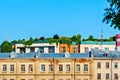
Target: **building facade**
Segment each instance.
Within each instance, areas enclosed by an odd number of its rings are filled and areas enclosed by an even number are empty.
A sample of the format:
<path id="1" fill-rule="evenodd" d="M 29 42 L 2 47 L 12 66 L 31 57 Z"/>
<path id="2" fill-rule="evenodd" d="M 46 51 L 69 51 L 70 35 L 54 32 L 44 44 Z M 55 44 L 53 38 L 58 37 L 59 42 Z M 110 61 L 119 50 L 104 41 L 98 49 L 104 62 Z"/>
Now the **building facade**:
<path id="1" fill-rule="evenodd" d="M 35 53 L 33 56 L 33 53 L 21 54 L 13 54 L 15 55 L 0 53 L 0 79 L 3 80 L 93 80 L 93 70 L 92 64 L 93 66 L 93 62 L 92 58 L 89 57 L 89 54 L 71 54 L 73 55 L 65 54 L 59 54 L 51 53 L 51 55 L 46 53 L 45 54 L 41 54 L 38 56 L 37 57 Z"/>
<path id="2" fill-rule="evenodd" d="M 56 43 L 51 44 L 47 43 L 33 43 L 32 45 L 24 47 L 26 46 L 23 44 L 14 44 L 14 48 L 16 53 L 26 53 L 35 52 L 39 49 L 40 49 L 40 53 L 59 53 L 59 44 L 57 47 Z"/>
<path id="3" fill-rule="evenodd" d="M 116 43 L 114 42 L 102 42 L 88 41 L 83 41 L 82 43 L 81 41 L 80 48 L 80 53 L 85 53 L 90 51 L 95 48 L 98 49 L 110 51 L 115 51 L 116 47 Z"/>

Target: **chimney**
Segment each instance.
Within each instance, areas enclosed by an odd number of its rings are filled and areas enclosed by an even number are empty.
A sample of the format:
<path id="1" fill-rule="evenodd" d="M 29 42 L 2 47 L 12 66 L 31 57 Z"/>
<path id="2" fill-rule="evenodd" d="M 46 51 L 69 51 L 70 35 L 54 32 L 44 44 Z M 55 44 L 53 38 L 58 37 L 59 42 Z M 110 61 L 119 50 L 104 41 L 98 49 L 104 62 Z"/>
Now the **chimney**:
<path id="1" fill-rule="evenodd" d="M 116 51 L 120 52 L 120 34 L 117 34 L 116 37 Z"/>

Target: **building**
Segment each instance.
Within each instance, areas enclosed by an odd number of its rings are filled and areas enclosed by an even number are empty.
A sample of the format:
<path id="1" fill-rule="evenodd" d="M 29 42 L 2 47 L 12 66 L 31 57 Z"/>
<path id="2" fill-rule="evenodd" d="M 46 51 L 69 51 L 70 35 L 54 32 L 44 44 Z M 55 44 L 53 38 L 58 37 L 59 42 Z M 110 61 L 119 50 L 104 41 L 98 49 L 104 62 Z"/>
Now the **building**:
<path id="1" fill-rule="evenodd" d="M 94 68 L 94 72 L 93 70 L 94 73 L 93 80 L 120 80 L 120 71 L 119 73 L 120 69 L 120 53 L 118 52 L 108 52 L 110 53 L 99 50 L 96 50 L 96 51 L 91 52 L 93 53 L 93 62 L 94 66 L 93 64 Z"/>
<path id="2" fill-rule="evenodd" d="M 93 59 L 91 58 L 89 53 L 73 54 L 66 53 L 64 54 L 50 53 L 52 54 L 44 53 L 45 54 L 39 53 L 21 53 L 23 54 L 17 53 L 19 54 L 13 53 L 0 53 L 0 79 L 3 80 L 93 80 Z"/>
<path id="3" fill-rule="evenodd" d="M 78 45 L 74 42 L 71 42 L 73 43 L 69 45 L 67 44 L 59 44 L 59 53 L 67 53 L 65 52 L 74 53 L 80 53 L 80 45 Z"/>
<path id="4" fill-rule="evenodd" d="M 17 53 L 26 53 L 35 52 L 39 49 L 40 49 L 40 53 L 59 53 L 59 44 L 57 47 L 56 43 L 50 44 L 47 42 L 43 42 L 45 43 L 41 42 L 43 43 L 38 42 L 40 43 L 33 43 L 32 45 L 24 47 L 26 46 L 22 43 L 18 43 L 14 44 L 13 49 L 14 47 L 14 52 Z"/>
<path id="5" fill-rule="evenodd" d="M 89 41 L 82 41 L 80 45 L 80 53 L 85 53 L 90 51 L 95 48 L 98 49 L 110 51 L 115 51 L 116 47 L 116 42 L 103 42 Z"/>

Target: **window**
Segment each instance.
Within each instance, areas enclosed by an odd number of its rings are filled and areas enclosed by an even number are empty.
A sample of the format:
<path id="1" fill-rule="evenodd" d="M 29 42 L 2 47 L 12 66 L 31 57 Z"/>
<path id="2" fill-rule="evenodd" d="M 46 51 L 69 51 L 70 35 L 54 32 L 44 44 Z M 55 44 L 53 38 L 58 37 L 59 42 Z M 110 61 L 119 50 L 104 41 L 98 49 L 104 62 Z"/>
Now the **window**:
<path id="1" fill-rule="evenodd" d="M 75 45 L 73 45 L 73 53 L 77 53 L 77 46 Z"/>
<path id="2" fill-rule="evenodd" d="M 78 78 L 77 78 L 76 80 L 82 80 Z"/>
<path id="3" fill-rule="evenodd" d="M 72 80 L 68 78 L 67 78 L 66 80 Z"/>
<path id="4" fill-rule="evenodd" d="M 82 80 L 89 80 L 85 78 L 85 79 Z"/>
<path id="5" fill-rule="evenodd" d="M 53 64 L 49 65 L 49 70 L 50 72 L 53 71 L 53 65 L 51 65 Z"/>
<path id="6" fill-rule="evenodd" d="M 84 50 L 85 52 L 89 52 L 89 48 L 87 47 L 85 47 Z"/>
<path id="7" fill-rule="evenodd" d="M 30 63 L 28 68 L 29 72 L 32 72 L 33 70 L 33 65 L 31 64 Z"/>
<path id="8" fill-rule="evenodd" d="M 4 64 L 2 70 L 2 71 L 6 72 L 7 70 L 7 66 L 8 65 Z"/>
<path id="9" fill-rule="evenodd" d="M 70 65 L 66 65 L 66 72 L 70 72 Z"/>
<path id="10" fill-rule="evenodd" d="M 34 47 L 30 47 L 30 52 L 35 52 L 35 48 Z"/>
<path id="11" fill-rule="evenodd" d="M 24 72 L 25 70 L 25 65 L 21 65 L 21 71 Z"/>
<path id="12" fill-rule="evenodd" d="M 40 48 L 40 53 L 44 53 L 44 47 L 40 47 L 39 50 Z"/>
<path id="13" fill-rule="evenodd" d="M 41 66 L 41 71 L 44 72 L 45 70 L 45 65 L 43 63 Z"/>
<path id="14" fill-rule="evenodd" d="M 79 72 L 80 70 L 80 65 L 78 63 L 76 66 L 76 72 Z"/>
<path id="15" fill-rule="evenodd" d="M 106 68 L 109 68 L 109 62 L 106 62 Z"/>
<path id="16" fill-rule="evenodd" d="M 98 73 L 97 75 L 97 79 L 101 79 L 101 73 Z"/>
<path id="17" fill-rule="evenodd" d="M 59 65 L 59 71 L 63 71 L 63 65 Z"/>
<path id="18" fill-rule="evenodd" d="M 114 75 L 114 79 L 118 79 L 118 74 L 116 72 Z"/>
<path id="19" fill-rule="evenodd" d="M 26 79 L 22 79 L 20 80 L 24 80 Z"/>
<path id="20" fill-rule="evenodd" d="M 25 48 L 20 48 L 20 53 L 25 53 Z"/>
<path id="21" fill-rule="evenodd" d="M 13 80 L 15 79 L 11 79 L 9 80 Z"/>
<path id="22" fill-rule="evenodd" d="M 47 80 L 45 79 L 40 79 L 43 80 Z"/>
<path id="23" fill-rule="evenodd" d="M 88 65 L 86 63 L 84 66 L 84 71 L 88 71 Z"/>
<path id="24" fill-rule="evenodd" d="M 10 72 L 14 72 L 14 65 L 12 63 L 10 66 Z"/>
<path id="25" fill-rule="evenodd" d="M 105 47 L 107 48 L 104 48 L 105 51 L 109 51 L 109 48 Z"/>
<path id="26" fill-rule="evenodd" d="M 31 78 L 29 78 L 29 80 L 34 80 Z"/>
<path id="27" fill-rule="evenodd" d="M 62 47 L 62 52 L 65 53 L 66 52 L 66 48 L 64 47 Z"/>
<path id="28" fill-rule="evenodd" d="M 54 80 L 51 78 L 49 79 L 47 80 Z"/>
<path id="29" fill-rule="evenodd" d="M 114 62 L 114 68 L 118 68 L 118 63 L 116 62 Z"/>
<path id="30" fill-rule="evenodd" d="M 109 73 L 106 73 L 106 80 L 110 79 L 109 78 Z"/>
<path id="31" fill-rule="evenodd" d="M 60 78 L 60 79 L 57 80 L 64 80 Z"/>
<path id="32" fill-rule="evenodd" d="M 5 78 L 1 79 L 4 80 L 8 80 Z"/>
<path id="33" fill-rule="evenodd" d="M 97 68 L 100 69 L 101 67 L 101 62 L 97 62 Z"/>
<path id="34" fill-rule="evenodd" d="M 49 53 L 54 53 L 54 47 L 48 47 L 49 52 L 48 50 Z"/>

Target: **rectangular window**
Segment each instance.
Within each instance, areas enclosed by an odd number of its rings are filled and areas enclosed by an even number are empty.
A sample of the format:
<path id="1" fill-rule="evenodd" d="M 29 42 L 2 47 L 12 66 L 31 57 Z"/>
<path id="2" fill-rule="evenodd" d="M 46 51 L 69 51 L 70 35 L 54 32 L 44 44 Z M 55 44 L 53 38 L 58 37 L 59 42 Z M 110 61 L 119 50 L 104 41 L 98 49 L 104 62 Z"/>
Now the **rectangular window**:
<path id="1" fill-rule="evenodd" d="M 70 65 L 66 65 L 66 72 L 70 72 Z"/>
<path id="2" fill-rule="evenodd" d="M 100 69 L 101 67 L 101 62 L 97 62 L 97 68 Z"/>
<path id="3" fill-rule="evenodd" d="M 12 63 L 10 66 L 10 72 L 14 72 L 14 65 Z"/>
<path id="4" fill-rule="evenodd" d="M 6 72 L 7 70 L 7 66 L 8 65 L 4 64 L 2 70 L 2 71 Z"/>
<path id="5" fill-rule="evenodd" d="M 98 73 L 97 75 L 97 79 L 100 80 L 101 78 L 101 73 Z"/>
<path id="6" fill-rule="evenodd" d="M 109 73 L 106 73 L 106 80 L 110 79 L 109 78 Z"/>
<path id="7" fill-rule="evenodd" d="M 13 80 L 15 79 L 11 79 L 9 80 Z"/>
<path id="8" fill-rule="evenodd" d="M 44 72 L 45 72 L 45 65 L 43 63 L 41 66 L 41 71 Z"/>
<path id="9" fill-rule="evenodd" d="M 4 80 L 8 80 L 5 78 L 1 79 Z"/>
<path id="10" fill-rule="evenodd" d="M 39 50 L 40 48 L 40 53 L 44 53 L 44 47 L 40 47 Z"/>
<path id="11" fill-rule="evenodd" d="M 77 46 L 75 45 L 73 45 L 73 53 L 77 53 Z"/>
<path id="12" fill-rule="evenodd" d="M 106 67 L 108 70 L 109 66 L 109 62 L 106 62 Z"/>
<path id="13" fill-rule="evenodd" d="M 22 79 L 20 80 L 24 80 L 26 79 Z"/>
<path id="14" fill-rule="evenodd" d="M 85 52 L 89 52 L 89 48 L 87 47 L 85 47 L 84 50 Z"/>
<path id="15" fill-rule="evenodd" d="M 114 62 L 114 68 L 118 68 L 118 62 Z"/>
<path id="16" fill-rule="evenodd" d="M 54 47 L 48 47 L 49 52 L 48 50 L 49 53 L 54 53 L 55 50 Z"/>
<path id="17" fill-rule="evenodd" d="M 114 75 L 114 79 L 118 79 L 118 74 L 116 72 Z"/>
<path id="18" fill-rule="evenodd" d="M 80 70 L 80 65 L 78 63 L 76 66 L 76 72 L 79 72 Z"/>
<path id="19" fill-rule="evenodd" d="M 53 70 L 53 65 L 51 65 L 53 64 L 49 65 L 49 71 L 52 72 Z"/>
<path id="20" fill-rule="evenodd" d="M 25 51 L 26 53 L 25 48 L 20 48 L 20 53 L 25 53 Z"/>
<path id="21" fill-rule="evenodd" d="M 30 52 L 35 52 L 35 48 L 34 47 L 30 47 Z"/>
<path id="22" fill-rule="evenodd" d="M 21 72 L 24 72 L 25 70 L 25 65 L 21 65 Z"/>
<path id="23" fill-rule="evenodd" d="M 32 72 L 33 70 L 33 65 L 31 64 L 30 63 L 28 68 L 29 72 Z"/>
<path id="24" fill-rule="evenodd" d="M 63 65 L 59 65 L 59 71 L 63 71 Z"/>
<path id="25" fill-rule="evenodd" d="M 86 63 L 84 66 L 84 70 L 85 72 L 88 71 L 88 65 Z"/>
<path id="26" fill-rule="evenodd" d="M 66 52 L 66 48 L 64 47 L 62 47 L 62 52 L 65 53 Z"/>

